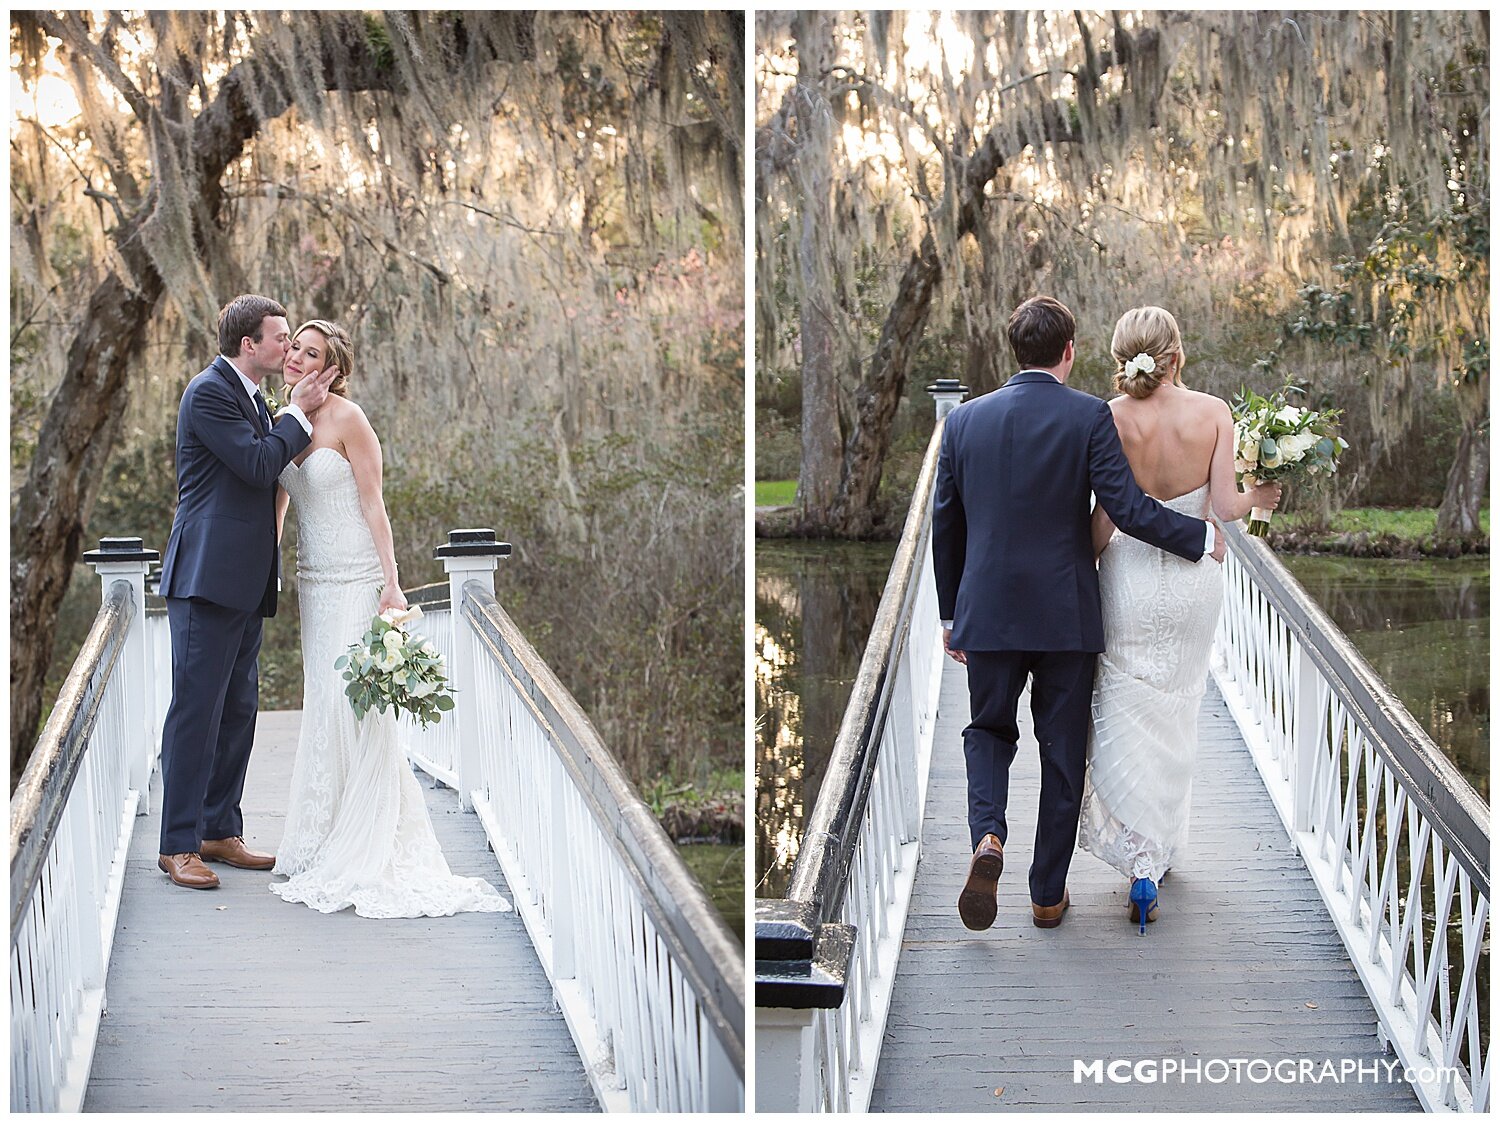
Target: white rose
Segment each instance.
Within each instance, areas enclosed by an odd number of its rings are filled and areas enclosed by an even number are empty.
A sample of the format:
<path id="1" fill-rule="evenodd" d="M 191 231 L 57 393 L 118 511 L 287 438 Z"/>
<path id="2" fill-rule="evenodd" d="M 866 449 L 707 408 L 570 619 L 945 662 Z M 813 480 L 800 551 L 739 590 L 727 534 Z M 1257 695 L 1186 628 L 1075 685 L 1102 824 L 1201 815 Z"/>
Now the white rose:
<path id="1" fill-rule="evenodd" d="M 1304 412 L 1299 408 L 1288 405 L 1277 411 L 1276 418 L 1289 424 L 1295 424 L 1300 422 Z"/>
<path id="2" fill-rule="evenodd" d="M 397 629 L 393 628 L 382 637 L 382 642 L 387 651 L 398 651 L 403 647 L 404 635 Z"/>
<path id="3" fill-rule="evenodd" d="M 428 655 L 432 655 L 436 653 L 436 649 L 431 640 L 424 639 L 420 645 L 419 650 Z"/>
<path id="4" fill-rule="evenodd" d="M 1297 436 L 1289 435 L 1277 439 L 1278 459 L 1282 461 L 1295 461 L 1301 458 L 1302 447 Z"/>
<path id="5" fill-rule="evenodd" d="M 1243 474 L 1251 471 L 1254 465 L 1243 459 L 1237 458 L 1234 462 L 1234 470 L 1238 473 Z"/>
<path id="6" fill-rule="evenodd" d="M 1257 440 L 1246 438 L 1239 447 L 1239 454 L 1241 459 L 1253 464 L 1257 463 L 1259 458 L 1260 444 Z"/>
<path id="7" fill-rule="evenodd" d="M 436 689 L 436 685 L 430 681 L 424 680 L 420 680 L 410 693 L 415 697 L 423 698 L 432 694 Z"/>

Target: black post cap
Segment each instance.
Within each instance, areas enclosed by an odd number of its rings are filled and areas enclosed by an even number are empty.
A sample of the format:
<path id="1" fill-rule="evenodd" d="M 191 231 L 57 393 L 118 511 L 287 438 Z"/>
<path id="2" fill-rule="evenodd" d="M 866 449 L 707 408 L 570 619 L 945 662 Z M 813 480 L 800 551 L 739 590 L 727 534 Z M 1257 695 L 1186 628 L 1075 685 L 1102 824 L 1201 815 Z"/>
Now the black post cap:
<path id="1" fill-rule="evenodd" d="M 512 553 L 512 546 L 508 543 L 496 541 L 494 529 L 484 528 L 457 529 L 450 532 L 448 543 L 434 548 L 433 557 L 437 559 L 460 557 L 480 557 L 484 556 L 507 557 Z"/>
<path id="2" fill-rule="evenodd" d="M 143 540 L 138 537 L 116 536 L 101 538 L 99 549 L 83 553 L 83 560 L 89 564 L 97 564 L 105 562 L 158 562 L 161 556 L 158 551 L 143 548 Z"/>
<path id="3" fill-rule="evenodd" d="M 941 378 L 926 386 L 927 393 L 968 393 L 968 387 L 962 384 L 960 380 L 955 378 Z"/>
<path id="4" fill-rule="evenodd" d="M 811 906 L 801 902 L 759 900 L 756 907 L 755 968 L 755 1002 L 757 1006 L 805 1009 L 833 1009 L 843 1005 L 855 946 L 856 929 L 846 924 L 829 922 L 807 929 L 806 923 Z"/>

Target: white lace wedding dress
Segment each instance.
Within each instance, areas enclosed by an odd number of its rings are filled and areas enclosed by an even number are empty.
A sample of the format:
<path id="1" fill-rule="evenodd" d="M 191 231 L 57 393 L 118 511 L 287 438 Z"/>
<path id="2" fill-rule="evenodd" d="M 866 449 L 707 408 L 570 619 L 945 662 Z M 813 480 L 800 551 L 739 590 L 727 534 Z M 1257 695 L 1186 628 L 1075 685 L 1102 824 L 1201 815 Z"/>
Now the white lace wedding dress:
<path id="1" fill-rule="evenodd" d="M 1177 859 L 1187 839 L 1199 709 L 1206 684 L 1211 647 L 1222 600 L 1221 567 L 1210 560 L 1194 564 L 1117 531 L 1100 558 L 1100 581 L 1106 651 L 1100 657 L 1093 696 L 1091 729 L 1079 845 L 1129 877 L 1159 879 Z M 1208 513 L 1207 483 L 1163 505 L 1179 513 L 1202 519 Z"/>
<path id="2" fill-rule="evenodd" d="M 299 536 L 297 569 L 304 676 L 302 724 L 294 766 L 286 825 L 273 872 L 291 878 L 269 888 L 281 897 L 329 914 L 352 906 L 359 916 L 378 918 L 444 916 L 467 911 L 508 911 L 511 905 L 484 879 L 454 877 L 438 845 L 420 786 L 401 747 L 395 714 L 373 711 L 358 721 L 343 691 L 345 683 L 333 664 L 351 643 L 359 641 L 378 609 L 383 576 L 374 542 L 362 512 L 352 466 L 336 449 L 320 448 L 299 466 L 290 463 L 279 479 L 296 506 Z"/>

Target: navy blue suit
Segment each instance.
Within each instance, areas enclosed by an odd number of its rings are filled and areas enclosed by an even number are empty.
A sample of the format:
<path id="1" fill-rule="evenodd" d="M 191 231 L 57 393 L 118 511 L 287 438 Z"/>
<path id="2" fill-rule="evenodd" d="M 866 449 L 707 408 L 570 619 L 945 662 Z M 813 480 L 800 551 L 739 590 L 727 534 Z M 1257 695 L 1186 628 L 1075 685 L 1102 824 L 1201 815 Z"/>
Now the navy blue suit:
<path id="1" fill-rule="evenodd" d="M 178 501 L 162 571 L 161 592 L 167 602 L 172 643 L 173 691 L 162 734 L 163 805 L 160 853 L 196 852 L 204 839 L 221 839 L 244 834 L 239 805 L 254 732 L 258 693 L 257 660 L 264 616 L 275 615 L 280 566 L 275 527 L 275 485 L 280 472 L 311 440 L 295 417 L 284 416 L 269 427 L 232 367 L 221 356 L 187 385 L 179 410 L 176 450 Z"/>
<path id="2" fill-rule="evenodd" d="M 1030 883 L 1033 902 L 1045 906 L 1060 903 L 1076 838 L 1084 775 L 1094 666 L 1104 641 L 1097 569 L 1091 542 L 1091 492 L 1122 531 L 1189 560 L 1202 558 L 1206 523 L 1171 512 L 1141 491 L 1128 465 L 1107 403 L 1061 384 L 1045 371 L 1016 373 L 1001 389 L 958 406 L 946 419 L 935 486 L 932 541 L 940 618 L 954 621 L 950 647 L 967 653 L 972 722 L 964 731 L 972 844 L 992 832 L 1004 842 L 1008 771 L 1017 749 L 1016 705 L 1028 675 L 1032 681 L 1032 711 L 1042 762 L 1042 786 Z"/>

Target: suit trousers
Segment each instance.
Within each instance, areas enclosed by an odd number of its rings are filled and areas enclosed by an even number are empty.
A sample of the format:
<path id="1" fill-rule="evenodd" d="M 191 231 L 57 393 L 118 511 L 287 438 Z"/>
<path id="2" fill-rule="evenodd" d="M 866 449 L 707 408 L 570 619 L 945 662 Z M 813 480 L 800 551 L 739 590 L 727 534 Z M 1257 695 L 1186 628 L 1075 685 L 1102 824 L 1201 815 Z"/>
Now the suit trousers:
<path id="1" fill-rule="evenodd" d="M 258 612 L 238 610 L 197 598 L 167 598 L 172 654 L 173 694 L 164 723 L 162 749 L 163 800 L 160 854 L 196 852 L 204 839 L 222 839 L 244 834 L 240 805 L 253 739 L 258 706 L 258 657 L 264 624 Z"/>
<path id="2" fill-rule="evenodd" d="M 1035 841 L 1029 878 L 1031 900 L 1041 906 L 1060 904 L 1077 835 L 1087 756 L 1092 690 L 1098 655 L 1087 652 L 1017 652 L 967 651 L 966 655 L 972 720 L 963 733 L 968 782 L 970 841 L 975 848 L 986 834 L 994 833 L 1004 844 L 1007 837 L 1006 814 L 1009 770 L 1018 748 L 1017 705 L 1029 675 L 1032 688 L 1031 706 L 1042 772 Z"/>

